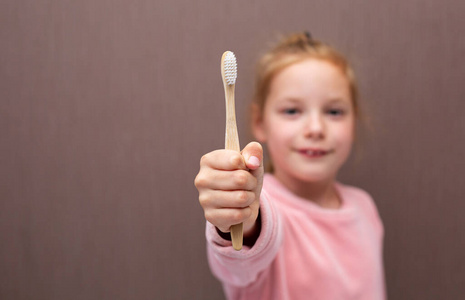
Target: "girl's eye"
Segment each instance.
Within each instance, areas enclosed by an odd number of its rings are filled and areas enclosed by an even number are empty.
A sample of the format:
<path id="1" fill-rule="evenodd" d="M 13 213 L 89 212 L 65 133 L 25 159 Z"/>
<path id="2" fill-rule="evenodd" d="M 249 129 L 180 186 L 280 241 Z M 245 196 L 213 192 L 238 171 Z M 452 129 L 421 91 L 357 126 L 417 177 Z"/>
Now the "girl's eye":
<path id="1" fill-rule="evenodd" d="M 326 112 L 330 115 L 333 116 L 340 116 L 344 115 L 344 110 L 340 109 L 330 109 Z"/>
<path id="2" fill-rule="evenodd" d="M 294 108 L 290 108 L 286 109 L 283 109 L 283 113 L 287 115 L 296 115 L 299 111 L 298 109 Z"/>

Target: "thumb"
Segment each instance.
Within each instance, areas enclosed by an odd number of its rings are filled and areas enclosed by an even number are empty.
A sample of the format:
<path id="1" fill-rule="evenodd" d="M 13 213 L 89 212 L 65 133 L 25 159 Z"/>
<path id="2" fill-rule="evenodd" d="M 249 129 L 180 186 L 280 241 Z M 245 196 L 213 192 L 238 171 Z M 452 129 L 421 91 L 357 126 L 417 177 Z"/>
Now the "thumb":
<path id="1" fill-rule="evenodd" d="M 243 149 L 242 154 L 247 168 L 251 171 L 249 171 L 257 180 L 257 185 L 254 189 L 256 196 L 257 201 L 259 199 L 262 187 L 263 181 L 264 172 L 263 161 L 263 149 L 261 145 L 257 142 L 251 142 Z"/>
<path id="2" fill-rule="evenodd" d="M 242 151 L 242 155 L 246 164 L 246 167 L 252 170 L 255 170 L 263 166 L 263 149 L 261 145 L 257 142 L 250 142 Z"/>

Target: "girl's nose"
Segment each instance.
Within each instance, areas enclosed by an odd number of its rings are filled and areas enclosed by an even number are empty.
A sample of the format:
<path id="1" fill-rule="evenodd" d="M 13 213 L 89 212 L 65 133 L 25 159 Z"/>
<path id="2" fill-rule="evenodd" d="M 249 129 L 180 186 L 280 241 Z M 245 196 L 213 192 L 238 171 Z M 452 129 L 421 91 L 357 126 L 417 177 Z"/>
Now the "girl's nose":
<path id="1" fill-rule="evenodd" d="M 323 139 L 325 135 L 325 128 L 323 118 L 319 113 L 314 112 L 309 115 L 310 116 L 306 119 L 305 132 L 305 136 L 314 139 Z"/>

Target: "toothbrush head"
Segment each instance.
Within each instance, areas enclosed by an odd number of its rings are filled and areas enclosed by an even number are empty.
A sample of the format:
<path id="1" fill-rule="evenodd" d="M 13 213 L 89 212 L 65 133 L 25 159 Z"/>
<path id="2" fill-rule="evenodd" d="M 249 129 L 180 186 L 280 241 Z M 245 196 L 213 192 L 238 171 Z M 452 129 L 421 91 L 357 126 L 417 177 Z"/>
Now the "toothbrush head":
<path id="1" fill-rule="evenodd" d="M 236 81 L 237 75 L 237 67 L 236 58 L 233 52 L 229 51 L 225 51 L 222 57 L 222 74 L 224 83 L 228 85 L 234 85 Z"/>

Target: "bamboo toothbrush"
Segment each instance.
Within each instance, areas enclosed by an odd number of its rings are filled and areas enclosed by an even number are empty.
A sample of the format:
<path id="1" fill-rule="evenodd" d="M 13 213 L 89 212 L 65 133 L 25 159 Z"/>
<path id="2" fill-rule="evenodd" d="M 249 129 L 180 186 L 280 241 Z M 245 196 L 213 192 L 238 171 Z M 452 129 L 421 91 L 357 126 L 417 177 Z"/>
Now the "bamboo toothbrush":
<path id="1" fill-rule="evenodd" d="M 221 61 L 221 72 L 225 91 L 226 109 L 226 121 L 225 144 L 225 149 L 234 150 L 240 152 L 238 133 L 236 124 L 234 91 L 235 87 L 235 83 L 237 76 L 237 67 L 236 58 L 233 52 L 227 51 L 223 53 Z M 232 225 L 230 230 L 233 247 L 236 250 L 241 250 L 243 243 L 243 223 Z"/>

